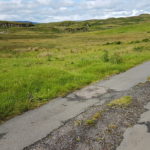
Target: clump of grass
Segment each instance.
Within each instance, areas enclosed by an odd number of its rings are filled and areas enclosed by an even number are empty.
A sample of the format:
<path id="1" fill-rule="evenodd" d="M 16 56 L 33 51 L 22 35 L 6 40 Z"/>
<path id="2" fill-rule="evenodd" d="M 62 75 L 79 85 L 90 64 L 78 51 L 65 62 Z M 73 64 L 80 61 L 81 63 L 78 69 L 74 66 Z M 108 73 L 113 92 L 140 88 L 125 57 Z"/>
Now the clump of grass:
<path id="1" fill-rule="evenodd" d="M 39 54 L 38 57 L 47 57 L 47 61 L 52 61 L 53 55 L 51 52 L 43 52 Z"/>
<path id="2" fill-rule="evenodd" d="M 143 42 L 149 42 L 150 40 L 150 39 L 146 38 L 141 41 Z"/>
<path id="3" fill-rule="evenodd" d="M 119 64 L 123 62 L 123 60 L 121 56 L 117 53 L 115 53 L 110 57 L 109 61 L 114 64 Z"/>
<path id="4" fill-rule="evenodd" d="M 145 39 L 132 41 L 131 40 L 130 44 L 134 44 L 144 42 L 149 42 L 150 40 L 150 39 L 146 38 Z"/>
<path id="5" fill-rule="evenodd" d="M 116 129 L 117 127 L 117 125 L 115 124 L 112 124 L 108 125 L 108 128 L 111 129 Z"/>
<path id="6" fill-rule="evenodd" d="M 104 43 L 106 44 L 102 44 L 105 45 L 110 45 L 112 43 L 109 42 Z"/>
<path id="7" fill-rule="evenodd" d="M 48 61 L 52 61 L 52 56 L 50 54 L 47 58 Z"/>
<path id="8" fill-rule="evenodd" d="M 92 118 L 85 121 L 86 125 L 94 125 L 97 121 L 102 115 L 102 112 L 98 112 L 96 113 L 91 117 Z"/>
<path id="9" fill-rule="evenodd" d="M 139 43 L 141 42 L 138 40 L 134 40 L 136 41 L 131 41 L 130 44 L 134 44 Z"/>
<path id="10" fill-rule="evenodd" d="M 79 126 L 82 125 L 82 120 L 76 120 L 74 123 L 75 126 Z"/>
<path id="11" fill-rule="evenodd" d="M 37 56 L 42 57 L 52 56 L 54 55 L 50 52 L 43 52 L 41 53 Z"/>
<path id="12" fill-rule="evenodd" d="M 113 43 L 119 45 L 123 43 L 121 41 L 117 41 Z"/>
<path id="13" fill-rule="evenodd" d="M 112 42 L 108 42 L 103 45 L 109 45 L 114 44 L 119 45 L 123 43 L 120 41 L 116 41 Z"/>
<path id="14" fill-rule="evenodd" d="M 148 77 L 147 80 L 150 81 L 150 77 Z"/>
<path id="15" fill-rule="evenodd" d="M 108 62 L 109 60 L 109 54 L 107 50 L 104 50 L 103 55 L 102 53 L 102 57 L 101 57 L 103 62 Z"/>
<path id="16" fill-rule="evenodd" d="M 102 57 L 101 57 L 103 62 L 109 62 L 115 64 L 119 64 L 123 62 L 123 60 L 121 56 L 117 53 L 115 53 L 110 56 L 109 55 L 108 51 L 106 49 L 103 53 Z"/>
<path id="17" fill-rule="evenodd" d="M 122 97 L 118 99 L 116 99 L 112 101 L 107 105 L 111 107 L 114 106 L 127 106 L 132 103 L 132 97 L 128 96 L 123 96 L 125 97 Z"/>
<path id="18" fill-rule="evenodd" d="M 91 120 L 93 119 L 90 120 L 86 120 L 86 124 L 89 125 L 94 125 L 95 124 L 95 120 Z"/>
<path id="19" fill-rule="evenodd" d="M 144 48 L 143 46 L 137 46 L 139 47 L 135 47 L 134 50 L 134 51 L 138 52 L 142 52 Z"/>
<path id="20" fill-rule="evenodd" d="M 77 143 L 78 142 L 82 141 L 81 140 L 79 136 L 76 138 Z"/>
<path id="21" fill-rule="evenodd" d="M 112 124 L 108 125 L 108 126 L 106 130 L 106 132 L 110 133 L 114 130 L 118 128 L 117 127 L 115 124 Z"/>

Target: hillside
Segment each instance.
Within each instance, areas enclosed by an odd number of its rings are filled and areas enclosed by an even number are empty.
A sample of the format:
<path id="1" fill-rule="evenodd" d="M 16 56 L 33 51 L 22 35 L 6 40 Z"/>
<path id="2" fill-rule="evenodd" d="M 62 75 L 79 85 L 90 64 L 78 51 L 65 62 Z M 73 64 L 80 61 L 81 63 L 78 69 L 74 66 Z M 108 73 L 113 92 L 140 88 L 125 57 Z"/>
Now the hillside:
<path id="1" fill-rule="evenodd" d="M 5 27 L 31 27 L 26 29 L 27 30 L 31 30 L 43 32 L 61 33 L 68 32 L 74 33 L 77 32 L 83 32 L 101 30 L 105 30 L 115 28 L 120 26 L 124 26 L 136 24 L 141 24 L 139 23 L 145 22 L 143 23 L 149 22 L 150 18 L 150 14 L 143 14 L 139 16 L 138 16 L 123 18 L 111 18 L 104 20 L 95 20 L 77 21 L 68 21 L 49 23 L 42 23 L 36 24 L 28 22 L 16 22 L 0 21 L 0 28 Z M 18 28 L 17 30 L 19 30 Z"/>
<path id="2" fill-rule="evenodd" d="M 11 25 L 7 25 L 8 22 L 1 22 L 4 27 L 0 26 L 0 82 L 0 121 L 4 121 L 14 116 L 29 110 L 40 106 L 46 103 L 53 98 L 66 95 L 70 92 L 107 77 L 124 71 L 136 65 L 145 61 L 150 60 L 150 15 L 146 14 L 140 16 L 124 18 L 112 18 L 104 20 L 72 21 L 59 22 L 57 23 L 36 24 L 30 27 L 26 25 L 19 25 L 23 23 L 8 23 Z"/>
<path id="3" fill-rule="evenodd" d="M 104 30 L 114 28 L 116 27 L 129 25 L 142 23 L 143 22 L 149 22 L 150 18 L 150 15 L 148 14 L 144 14 L 142 15 L 133 17 L 123 18 L 111 18 L 104 20 L 95 20 L 77 21 L 67 21 L 52 23 L 38 24 L 37 27 L 42 28 L 48 28 L 55 32 L 78 32 L 83 31 L 83 32 L 87 31 Z"/>

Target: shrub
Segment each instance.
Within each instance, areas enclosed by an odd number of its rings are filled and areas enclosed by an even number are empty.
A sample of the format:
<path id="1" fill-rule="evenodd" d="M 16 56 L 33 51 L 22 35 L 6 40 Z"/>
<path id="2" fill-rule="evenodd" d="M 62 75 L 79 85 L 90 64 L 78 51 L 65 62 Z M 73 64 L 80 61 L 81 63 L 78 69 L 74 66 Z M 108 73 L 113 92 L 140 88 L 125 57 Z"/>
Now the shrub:
<path id="1" fill-rule="evenodd" d="M 108 42 L 103 45 L 106 45 L 115 44 L 119 45 L 123 43 L 120 41 L 115 41 L 113 42 Z"/>
<path id="2" fill-rule="evenodd" d="M 149 42 L 150 40 L 148 39 L 144 39 L 141 41 L 145 42 Z"/>
<path id="3" fill-rule="evenodd" d="M 105 45 L 110 45 L 112 43 L 109 42 L 104 43 L 106 44 L 102 44 Z"/>
<path id="4" fill-rule="evenodd" d="M 52 61 L 52 55 L 49 55 L 47 59 L 48 61 Z"/>
<path id="5" fill-rule="evenodd" d="M 138 40 L 135 41 L 131 41 L 130 44 L 139 43 L 141 42 Z"/>
<path id="6" fill-rule="evenodd" d="M 123 43 L 121 41 L 117 41 L 113 43 L 119 45 Z"/>

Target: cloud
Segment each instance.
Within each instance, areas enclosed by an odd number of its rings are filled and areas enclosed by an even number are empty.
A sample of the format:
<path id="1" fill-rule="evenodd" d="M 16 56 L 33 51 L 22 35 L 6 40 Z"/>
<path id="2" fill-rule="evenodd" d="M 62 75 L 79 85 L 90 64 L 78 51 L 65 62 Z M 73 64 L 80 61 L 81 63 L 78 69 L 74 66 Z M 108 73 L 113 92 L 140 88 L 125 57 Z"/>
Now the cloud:
<path id="1" fill-rule="evenodd" d="M 26 20 L 40 22 L 51 22 L 55 21 L 72 20 L 77 20 L 96 19 L 100 19 L 112 17 L 121 17 L 138 15 L 144 13 L 150 13 L 150 1 L 148 0 L 143 0 L 139 1 L 135 0 L 128 0 L 124 1 L 120 0 L 0 0 L 0 20 Z"/>
<path id="2" fill-rule="evenodd" d="M 44 5 L 52 4 L 50 3 L 53 1 L 50 0 L 37 0 L 38 3 Z"/>
<path id="3" fill-rule="evenodd" d="M 83 2 L 83 5 L 82 6 L 89 8 L 87 9 L 101 8 L 108 8 L 112 7 L 120 1 L 118 0 L 104 0 L 106 1 L 102 0 L 90 0 Z"/>

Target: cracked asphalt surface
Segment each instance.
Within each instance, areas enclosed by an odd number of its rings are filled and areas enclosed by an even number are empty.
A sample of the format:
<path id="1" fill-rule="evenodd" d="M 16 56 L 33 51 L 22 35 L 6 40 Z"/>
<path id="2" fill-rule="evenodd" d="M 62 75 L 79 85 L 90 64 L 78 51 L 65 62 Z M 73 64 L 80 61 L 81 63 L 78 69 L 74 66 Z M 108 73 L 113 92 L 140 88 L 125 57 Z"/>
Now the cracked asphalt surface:
<path id="1" fill-rule="evenodd" d="M 125 133 L 124 134 L 124 138 L 121 144 L 117 149 L 118 150 L 149 150 L 150 148 L 150 103 L 149 103 L 144 107 L 148 110 L 146 112 L 142 114 L 140 118 L 138 123 L 132 127 L 127 129 Z M 149 98 L 150 100 L 150 97 Z"/>
<path id="2" fill-rule="evenodd" d="M 148 120 L 149 116 L 148 109 L 143 107 L 150 102 L 150 82 L 145 82 L 147 83 L 139 84 L 128 90 L 118 92 L 114 91 L 110 91 L 103 95 L 96 97 L 100 100 L 96 105 L 89 107 L 86 111 L 71 119 L 64 123 L 64 125 L 53 131 L 49 135 L 30 146 L 25 148 L 24 150 L 82 150 L 116 150 L 119 145 L 120 150 L 131 150 L 140 148 L 145 150 L 150 147 L 149 141 L 147 144 L 147 138 L 150 139 L 144 135 L 149 135 L 149 122 Z M 109 107 L 108 105 L 112 100 L 120 98 L 125 96 L 129 96 L 132 97 L 132 103 L 127 106 L 123 106 L 117 105 L 119 106 Z M 91 117 L 98 113 L 102 115 L 96 120 L 96 122 L 91 124 Z M 130 129 L 129 134 L 123 138 L 123 134 Z M 142 115 L 142 120 L 139 120 L 141 113 Z M 105 101 L 102 105 L 101 102 L 103 100 Z M 138 129 L 133 126 L 138 126 Z M 90 124 L 85 123 L 88 121 Z M 143 139 L 140 139 L 142 135 Z M 146 116 L 143 114 L 147 114 Z M 145 130 L 141 130 L 144 128 Z M 140 133 L 139 135 L 136 133 Z M 133 144 L 136 143 L 136 145 Z"/>

